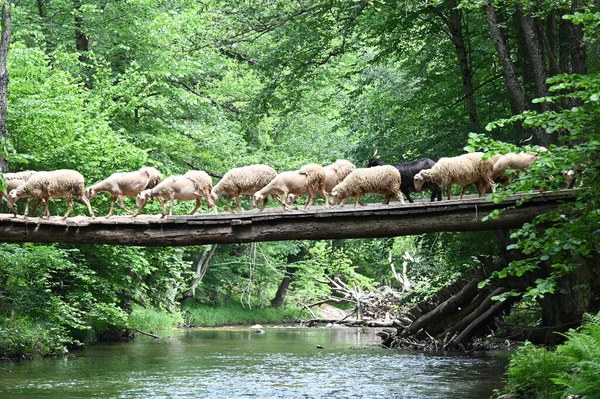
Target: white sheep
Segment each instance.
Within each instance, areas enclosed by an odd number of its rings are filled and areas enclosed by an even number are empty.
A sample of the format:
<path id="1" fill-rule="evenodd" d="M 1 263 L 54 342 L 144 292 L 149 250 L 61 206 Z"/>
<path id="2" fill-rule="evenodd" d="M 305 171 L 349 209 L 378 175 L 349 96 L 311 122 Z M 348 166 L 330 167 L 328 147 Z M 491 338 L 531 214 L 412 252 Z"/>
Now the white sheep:
<path id="1" fill-rule="evenodd" d="M 23 171 L 19 172 L 9 173 L 2 174 L 5 180 L 6 186 L 6 191 L 0 190 L 0 200 L 3 198 L 7 198 L 7 193 L 16 188 L 27 181 L 33 174 L 38 173 L 35 171 Z M 27 200 L 25 208 L 25 214 L 28 214 L 28 209 L 30 202 L 34 199 L 38 200 L 32 211 L 33 214 L 37 209 L 41 203 L 40 199 L 30 197 Z"/>
<path id="2" fill-rule="evenodd" d="M 490 186 L 494 192 L 495 190 L 494 183 L 492 178 L 494 163 L 493 157 L 482 161 L 484 154 L 480 152 L 475 152 L 454 157 L 440 158 L 432 168 L 423 170 L 414 176 L 415 186 L 418 192 L 427 181 L 446 186 L 448 200 L 451 200 L 451 184 L 460 184 L 462 188 L 460 198 L 462 199 L 466 187 L 474 183 L 478 185 L 479 196 L 482 197 Z"/>
<path id="3" fill-rule="evenodd" d="M 263 188 L 277 176 L 277 172 L 270 166 L 261 164 L 256 164 L 232 169 L 227 172 L 219 182 L 215 185 L 211 191 L 211 200 L 215 203 L 220 195 L 224 192 L 227 196 L 226 202 L 229 213 L 233 213 L 229 202 L 232 198 L 236 198 L 237 211 L 241 212 L 240 203 L 240 195 L 245 194 L 252 195 L 257 191 Z M 265 197 L 263 207 L 266 203 L 267 199 Z"/>
<path id="4" fill-rule="evenodd" d="M 533 152 L 525 152 L 521 153 L 509 153 L 499 158 L 494 165 L 492 178 L 495 182 L 507 185 L 511 183 L 514 176 L 514 174 L 506 175 L 506 170 L 513 170 L 519 172 L 527 170 L 537 157 L 537 154 Z"/>
<path id="5" fill-rule="evenodd" d="M 327 207 L 330 206 L 328 201 L 327 194 L 325 190 L 326 182 L 326 174 L 325 170 L 322 166 L 315 163 L 311 163 L 303 166 L 299 171 L 299 173 L 307 176 L 308 201 L 309 207 L 313 203 L 316 198 L 317 194 L 320 193 L 324 200 Z M 307 209 L 306 204 L 304 209 Z"/>
<path id="6" fill-rule="evenodd" d="M 187 201 L 196 200 L 196 204 L 190 215 L 193 215 L 201 205 L 201 198 L 206 198 L 209 208 L 214 208 L 215 205 L 210 196 L 210 192 L 212 187 L 212 179 L 205 171 L 189 171 L 185 175 L 179 176 L 173 176 L 166 179 L 153 188 L 144 190 L 137 195 L 136 201 L 137 211 L 131 216 L 135 217 L 143 210 L 148 201 L 152 198 L 158 199 L 161 205 L 162 211 L 161 219 L 166 216 L 165 204 L 166 200 L 170 202 L 169 216 L 172 216 L 173 206 L 174 200 Z"/>
<path id="7" fill-rule="evenodd" d="M 349 161 L 342 159 L 338 159 L 335 163 L 325 166 L 324 168 L 326 176 L 325 188 L 326 192 L 330 193 L 334 187 L 346 178 L 356 167 L 354 164 Z"/>
<path id="8" fill-rule="evenodd" d="M 48 202 L 49 198 L 66 198 L 68 202 L 69 207 L 62 219 L 66 219 L 72 210 L 74 204 L 73 197 L 80 199 L 88 208 L 90 216 L 94 217 L 93 211 L 84 191 L 84 178 L 78 171 L 65 169 L 47 172 L 38 172 L 29 178 L 25 183 L 10 191 L 7 198 L 8 205 L 12 210 L 16 217 L 16 212 L 14 208 L 14 204 L 18 199 L 26 197 L 31 197 L 40 199 L 44 204 L 44 210 L 41 217 L 45 215 L 49 218 Z"/>
<path id="9" fill-rule="evenodd" d="M 348 161 L 343 159 L 339 159 L 335 163 L 322 167 L 325 172 L 325 184 L 324 191 L 327 193 L 331 193 L 332 189 L 343 180 L 356 168 L 355 165 Z M 290 205 L 296 200 L 297 196 L 293 194 L 289 194 L 285 204 Z M 329 201 L 326 200 L 327 205 Z"/>
<path id="10" fill-rule="evenodd" d="M 339 199 L 342 207 L 349 197 L 355 197 L 355 206 L 359 205 L 361 196 L 367 194 L 380 194 L 385 196 L 383 204 L 388 204 L 392 198 L 397 197 L 404 205 L 404 200 L 400 192 L 401 178 L 399 170 L 391 165 L 382 165 L 369 168 L 356 168 L 340 183 L 335 186 L 332 190 L 332 204 L 335 205 Z"/>
<path id="11" fill-rule="evenodd" d="M 90 200 L 96 196 L 99 192 L 107 192 L 113 197 L 109 212 L 106 216 L 108 218 L 112 216 L 114 207 L 117 200 L 118 200 L 121 208 L 131 214 L 135 212 L 126 207 L 123 198 L 125 196 L 136 197 L 141 191 L 155 187 L 162 179 L 160 172 L 152 167 L 145 167 L 137 171 L 131 172 L 114 173 L 104 180 L 91 186 L 86 189 L 86 197 Z"/>
<path id="12" fill-rule="evenodd" d="M 263 202 L 259 212 L 263 211 L 267 203 L 267 197 L 270 195 L 279 201 L 283 207 L 284 210 L 291 208 L 279 197 L 281 194 L 283 199 L 288 198 L 289 194 L 301 195 L 309 193 L 308 178 L 307 174 L 300 173 L 300 171 L 286 171 L 280 173 L 268 184 L 260 190 L 256 192 L 253 197 L 253 206 L 257 207 L 259 202 Z M 305 210 L 311 205 L 315 198 L 310 198 L 305 205 Z"/>

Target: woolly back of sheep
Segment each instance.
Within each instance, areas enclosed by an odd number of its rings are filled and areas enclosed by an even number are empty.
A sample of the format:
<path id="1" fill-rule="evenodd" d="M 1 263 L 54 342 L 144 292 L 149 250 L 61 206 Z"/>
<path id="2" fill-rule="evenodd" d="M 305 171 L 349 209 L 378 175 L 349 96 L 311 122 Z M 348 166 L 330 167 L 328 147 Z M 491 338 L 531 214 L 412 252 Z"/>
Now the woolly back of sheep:
<path id="1" fill-rule="evenodd" d="M 50 197 L 59 196 L 69 193 L 75 197 L 80 198 L 84 195 L 84 177 L 78 172 L 74 170 L 63 169 L 49 172 L 39 172 L 31 176 L 31 177 L 24 185 L 26 188 L 25 192 L 35 194 L 43 193 L 49 195 Z"/>
<path id="2" fill-rule="evenodd" d="M 500 158 L 494 165 L 493 170 L 493 176 L 494 180 L 499 177 L 504 177 L 506 170 L 510 169 L 522 171 L 526 170 L 535 160 L 538 154 L 532 153 L 509 153 Z"/>
<path id="3" fill-rule="evenodd" d="M 451 184 L 458 184 L 462 185 L 474 183 L 483 180 L 491 182 L 493 170 L 494 162 L 491 157 L 484 161 L 482 159 L 484 154 L 480 152 L 476 152 L 461 155 L 456 157 L 442 158 L 430 169 L 430 174 L 434 183 L 446 185 Z"/>
<path id="4" fill-rule="evenodd" d="M 38 172 L 34 171 L 20 171 L 22 172 L 18 172 L 6 173 L 3 175 L 4 179 L 8 182 L 12 180 L 21 180 L 25 181 L 29 179 L 34 174 Z"/>
<path id="5" fill-rule="evenodd" d="M 225 192 L 239 192 L 243 194 L 254 194 L 254 192 L 264 187 L 274 179 L 277 173 L 272 167 L 262 164 L 257 164 L 255 165 L 250 165 L 229 170 L 223 177 L 214 187 L 214 191 L 218 194 Z"/>
<path id="6" fill-rule="evenodd" d="M 335 172 L 338 176 L 339 179 L 342 180 L 346 178 L 356 167 L 354 164 L 346 160 L 342 159 L 341 159 L 339 160 L 338 160 L 333 164 L 332 165 Z"/>
<path id="7" fill-rule="evenodd" d="M 394 166 L 388 165 L 382 165 L 369 168 L 357 168 L 352 172 L 340 183 L 333 189 L 338 191 L 338 196 L 344 197 L 367 193 L 378 194 L 384 194 L 393 193 L 395 196 L 400 190 L 401 177 L 399 172 Z"/>
<path id="8" fill-rule="evenodd" d="M 207 188 L 209 191 L 212 187 L 212 180 L 210 176 L 206 172 L 202 171 L 188 171 L 183 177 L 188 179 L 192 181 L 198 190 L 203 190 Z"/>

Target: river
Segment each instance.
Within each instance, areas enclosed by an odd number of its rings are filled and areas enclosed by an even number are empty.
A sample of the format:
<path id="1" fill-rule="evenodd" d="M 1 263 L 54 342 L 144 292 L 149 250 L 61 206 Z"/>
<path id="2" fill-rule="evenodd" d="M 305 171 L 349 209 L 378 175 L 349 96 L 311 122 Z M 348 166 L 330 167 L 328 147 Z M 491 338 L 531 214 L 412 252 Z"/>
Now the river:
<path id="1" fill-rule="evenodd" d="M 392 351 L 376 347 L 379 340 L 373 329 L 347 328 L 264 328 L 265 334 L 258 334 L 246 327 L 237 328 L 199 329 L 163 331 L 159 340 L 142 335 L 130 342 L 94 344 L 63 358 L 50 358 L 0 364 L 12 372 L 0 372 L 0 399 L 40 398 L 64 399 L 71 398 L 317 398 L 455 398 L 466 399 L 489 398 L 494 388 L 501 388 L 508 352 L 487 352 L 472 354 L 430 354 Z"/>

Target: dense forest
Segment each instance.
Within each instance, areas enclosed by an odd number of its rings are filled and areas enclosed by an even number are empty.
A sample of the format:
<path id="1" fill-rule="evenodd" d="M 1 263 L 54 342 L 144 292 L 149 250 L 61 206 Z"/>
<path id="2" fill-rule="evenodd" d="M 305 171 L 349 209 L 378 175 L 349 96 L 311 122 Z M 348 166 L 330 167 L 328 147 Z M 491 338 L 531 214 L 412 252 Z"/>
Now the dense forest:
<path id="1" fill-rule="evenodd" d="M 194 169 L 207 171 L 215 183 L 231 168 L 258 163 L 268 164 L 278 171 L 293 170 L 312 162 L 325 165 L 344 158 L 363 168 L 374 150 L 389 164 L 427 157 L 435 160 L 477 150 L 493 154 L 541 146 L 549 148 L 529 170 L 493 196 L 498 201 L 514 192 L 564 189 L 569 183 L 578 188 L 575 201 L 512 232 L 442 233 L 384 239 L 284 242 L 169 248 L 139 248 L 97 245 L 0 244 L 0 342 L 0 355 L 64 353 L 69 346 L 121 335 L 130 325 L 130 314 L 147 308 L 186 321 L 186 306 L 242 304 L 246 309 L 273 307 L 301 315 L 302 306 L 334 296 L 333 278 L 368 292 L 384 285 L 403 289 L 391 264 L 405 263 L 414 301 L 423 300 L 454 281 L 476 279 L 480 290 L 489 289 L 489 299 L 503 301 L 506 314 L 512 307 L 516 324 L 496 324 L 512 336 L 552 345 L 561 341 L 559 333 L 578 326 L 585 314 L 600 311 L 600 258 L 598 252 L 600 213 L 598 209 L 600 125 L 600 4 L 596 1 L 567 0 L 527 1 L 353 1 L 92 0 L 4 0 L 0 65 L 1 171 L 76 169 L 90 185 L 112 174 L 152 165 L 166 177 Z M 97 214 L 106 215 L 112 198 L 102 193 L 91 202 Z M 66 210 L 65 200 L 52 200 L 53 215 Z M 191 203 L 179 202 L 174 214 L 190 213 Z M 73 215 L 86 215 L 85 205 L 77 202 Z M 251 209 L 251 199 L 244 198 L 244 209 Z M 216 206 L 226 212 L 223 196 Z M 158 214 L 158 203 L 146 207 Z"/>

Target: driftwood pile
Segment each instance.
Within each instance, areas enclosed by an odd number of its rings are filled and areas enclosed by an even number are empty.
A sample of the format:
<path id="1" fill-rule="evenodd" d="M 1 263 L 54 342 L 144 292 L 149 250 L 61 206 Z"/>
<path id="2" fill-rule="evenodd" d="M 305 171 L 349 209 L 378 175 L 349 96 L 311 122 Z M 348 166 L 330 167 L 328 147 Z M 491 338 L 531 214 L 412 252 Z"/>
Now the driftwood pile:
<path id="1" fill-rule="evenodd" d="M 383 346 L 396 349 L 429 350 L 443 351 L 448 350 L 459 350 L 468 351 L 476 349 L 490 349 L 501 341 L 503 347 L 510 346 L 511 342 L 494 337 L 494 331 L 497 327 L 498 319 L 513 304 L 510 299 L 503 302 L 491 299 L 510 290 L 503 287 L 490 287 L 478 288 L 478 284 L 482 279 L 480 274 L 469 280 L 459 280 L 443 288 L 430 298 L 407 308 L 402 304 L 405 295 L 389 287 L 383 287 L 373 292 L 363 293 L 356 289 L 352 290 L 340 281 L 329 281 L 336 284 L 334 292 L 345 294 L 342 300 L 354 303 L 354 308 L 335 318 L 319 318 L 310 312 L 313 317 L 308 324 L 312 326 L 322 323 L 333 325 L 379 327 L 388 327 L 377 333 L 381 337 Z M 321 300 L 317 305 L 324 305 Z"/>
<path id="2" fill-rule="evenodd" d="M 299 305 L 303 307 L 307 310 L 311 317 L 307 325 L 314 326 L 321 323 L 350 326 L 387 327 L 399 326 L 402 324 L 397 319 L 403 294 L 386 285 L 377 290 L 365 293 L 357 287 L 352 288 L 338 278 L 331 278 L 327 277 L 328 281 L 320 281 L 321 283 L 329 284 L 335 295 L 320 301 L 307 305 L 300 303 Z M 331 315 L 331 312 L 324 312 L 326 317 L 323 318 L 318 317 L 311 309 L 318 306 L 320 307 L 331 302 L 341 303 L 339 302 L 349 303 L 354 305 L 353 309 L 346 311 L 339 317 L 335 318 L 327 317 Z"/>

